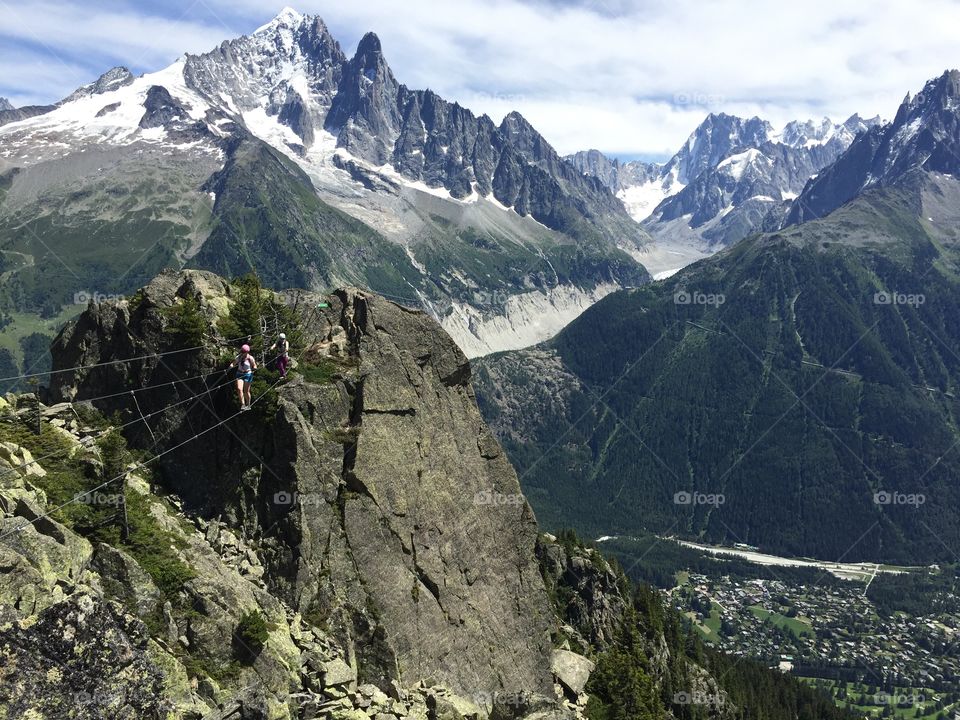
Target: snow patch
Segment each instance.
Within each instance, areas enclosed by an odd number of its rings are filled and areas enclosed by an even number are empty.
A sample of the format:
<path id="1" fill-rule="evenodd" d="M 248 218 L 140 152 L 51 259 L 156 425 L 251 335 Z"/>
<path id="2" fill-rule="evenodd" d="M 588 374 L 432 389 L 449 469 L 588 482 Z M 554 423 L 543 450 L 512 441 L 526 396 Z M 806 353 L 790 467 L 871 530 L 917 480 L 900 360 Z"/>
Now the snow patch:
<path id="1" fill-rule="evenodd" d="M 735 180 L 739 181 L 748 167 L 762 160 L 769 163 L 769 159 L 765 155 L 755 148 L 750 148 L 743 152 L 729 156 L 717 165 L 717 170 L 723 171 Z"/>
<path id="2" fill-rule="evenodd" d="M 405 245 L 404 248 L 406 254 L 414 267 L 422 274 L 426 276 L 428 273 L 426 267 L 419 262 L 416 258 L 411 249 L 408 245 Z"/>
<path id="3" fill-rule="evenodd" d="M 655 281 L 663 280 L 673 276 L 678 272 L 684 268 L 681 267 L 666 270 L 656 273 L 652 276 Z"/>
<path id="4" fill-rule="evenodd" d="M 167 135 L 166 129 L 161 126 L 159 127 L 148 128 L 141 131 L 140 135 L 143 140 L 154 142 L 158 142 L 164 140 Z"/>
<path id="5" fill-rule="evenodd" d="M 185 55 L 166 68 L 137 78 L 130 84 L 105 93 L 78 98 L 63 105 L 48 113 L 4 126 L 0 130 L 0 137 L 11 138 L 23 133 L 23 140 L 34 141 L 33 135 L 58 133 L 84 141 L 92 139 L 97 142 L 127 144 L 143 139 L 153 142 L 163 139 L 163 128 L 140 129 L 139 124 L 146 111 L 143 104 L 151 86 L 161 86 L 188 108 L 189 117 L 193 120 L 202 120 L 211 107 L 202 97 L 187 87 L 183 74 L 186 61 Z M 102 108 L 109 105 L 119 106 L 112 112 L 98 116 Z"/>
<path id="6" fill-rule="evenodd" d="M 656 178 L 640 185 L 631 186 L 620 191 L 617 195 L 630 215 L 635 221 L 640 222 L 648 218 L 655 208 L 665 199 L 680 192 L 686 186 L 678 180 L 678 169 L 675 165 L 665 178 Z"/>
<path id="7" fill-rule="evenodd" d="M 264 107 L 258 107 L 242 113 L 243 122 L 250 131 L 260 139 L 281 150 L 288 144 L 297 145 L 302 143 L 301 138 L 289 127 L 280 123 L 276 117 L 268 115 Z"/>
<path id="8" fill-rule="evenodd" d="M 305 101 L 310 98 L 311 93 L 308 81 L 306 77 L 303 73 L 296 73 L 288 81 L 291 88 Z"/>
<path id="9" fill-rule="evenodd" d="M 269 22 L 261 26 L 254 31 L 254 35 L 264 33 L 280 27 L 287 27 L 297 25 L 303 20 L 303 15 L 289 7 L 284 7 L 278 14 L 278 15 Z"/>

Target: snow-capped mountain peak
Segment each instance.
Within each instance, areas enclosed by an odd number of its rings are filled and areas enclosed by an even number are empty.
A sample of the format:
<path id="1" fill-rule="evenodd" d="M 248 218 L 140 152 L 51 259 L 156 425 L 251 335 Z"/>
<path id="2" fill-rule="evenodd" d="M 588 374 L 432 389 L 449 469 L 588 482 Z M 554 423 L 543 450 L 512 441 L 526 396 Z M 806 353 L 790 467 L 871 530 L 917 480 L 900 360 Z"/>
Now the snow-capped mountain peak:
<path id="1" fill-rule="evenodd" d="M 254 35 L 263 34 L 281 28 L 294 28 L 300 25 L 306 17 L 291 7 L 287 6 L 282 9 L 272 20 L 256 29 L 252 34 Z"/>
<path id="2" fill-rule="evenodd" d="M 758 147 L 767 139 L 771 131 L 769 123 L 756 117 L 746 119 L 724 113 L 710 113 L 690 136 L 682 148 L 664 167 L 665 175 L 676 166 L 678 180 L 683 186 L 687 185 L 707 169 L 714 167 L 731 153 L 745 147 Z"/>
<path id="3" fill-rule="evenodd" d="M 809 183 L 792 207 L 786 223 L 793 224 L 824 216 L 868 188 L 891 185 L 908 173 L 918 169 L 952 175 L 960 172 L 960 71 L 951 70 L 927 82 L 921 92 L 914 96 L 907 94 L 891 123 L 875 125 L 866 132 L 859 134 L 846 151 L 828 168 Z"/>
<path id="4" fill-rule="evenodd" d="M 778 130 L 760 117 L 743 118 L 723 113 L 710 113 L 694 131 L 676 154 L 663 166 L 647 166 L 633 179 L 625 170 L 630 164 L 620 165 L 597 154 L 579 153 L 569 158 L 582 172 L 597 176 L 614 188 L 630 214 L 655 236 L 673 242 L 712 247 L 733 243 L 763 224 L 768 215 L 783 212 L 784 204 L 801 192 L 808 179 L 838 157 L 853 141 L 857 135 L 880 122 L 878 117 L 867 121 L 855 114 L 840 124 L 826 117 L 819 120 L 791 121 Z"/>
<path id="5" fill-rule="evenodd" d="M 742 152 L 731 155 L 726 158 L 716 165 L 716 169 L 724 173 L 733 179 L 737 181 L 741 180 L 748 171 L 757 167 L 770 166 L 771 159 L 755 148 L 748 148 Z"/>
<path id="6" fill-rule="evenodd" d="M 134 81 L 134 75 L 125 67 L 117 66 L 104 73 L 94 82 L 81 86 L 60 103 L 67 103 L 80 98 L 113 91 L 130 84 Z"/>
<path id="7" fill-rule="evenodd" d="M 791 147 L 799 147 L 822 143 L 832 137 L 837 127 L 827 116 L 818 122 L 812 120 L 788 122 L 780 131 L 769 136 L 771 141 L 785 144 Z"/>
<path id="8" fill-rule="evenodd" d="M 0 97 L 0 111 L 12 110 L 16 109 L 14 107 L 6 98 Z"/>
<path id="9" fill-rule="evenodd" d="M 781 143 L 794 148 L 805 147 L 809 148 L 819 145 L 825 145 L 831 142 L 837 143 L 847 146 L 851 143 L 856 135 L 881 122 L 880 116 L 870 119 L 864 119 L 855 113 L 842 123 L 835 123 L 829 117 L 825 117 L 818 121 L 813 120 L 788 122 L 781 130 L 769 136 L 770 142 Z"/>
<path id="10" fill-rule="evenodd" d="M 368 32 L 348 58 L 320 18 L 287 9 L 251 34 L 228 40 L 205 54 L 183 56 L 168 68 L 136 78 L 120 67 L 79 89 L 55 108 L 39 108 L 35 117 L 0 117 L 0 168 L 18 167 L 16 186 L 4 196 L 35 199 L 37 189 L 59 177 L 85 173 L 84 184 L 115 183 L 102 197 L 110 199 L 147 176 L 161 178 L 139 192 L 176 225 L 167 253 L 206 268 L 236 261 L 239 272 L 258 260 L 289 282 L 290 273 L 303 272 L 303 285 L 328 287 L 333 281 L 362 284 L 367 267 L 390 259 L 390 271 L 377 276 L 393 290 L 435 304 L 465 349 L 474 352 L 541 340 L 583 309 L 584 304 L 622 285 L 636 285 L 648 276 L 637 262 L 624 262 L 623 249 L 636 251 L 649 240 L 609 189 L 575 171 L 523 117 L 513 114 L 500 125 L 430 91 L 411 90 L 394 78 L 378 36 Z M 248 244 L 212 220 L 247 209 L 258 215 L 267 204 L 263 184 L 294 183 L 298 192 L 278 198 L 283 238 Z M 603 241 L 589 270 L 554 270 L 550 255 L 579 237 L 586 227 Z M 487 291 L 503 287 L 511 298 L 548 284 L 559 290 L 512 305 L 498 303 L 478 309 L 463 288 Z M 500 276 L 502 247 L 530 266 L 529 277 Z M 91 193 L 89 212 L 103 215 L 106 203 Z M 497 261 L 466 266 L 461 258 L 478 254 Z M 427 255 L 444 276 L 429 274 L 418 254 Z M 475 236 L 481 248 L 463 252 L 457 245 Z M 330 216 L 311 210 L 313 202 L 323 203 Z M 296 255 L 285 256 L 287 241 L 297 246 Z M 363 251 L 342 252 L 352 242 Z M 444 250 L 424 247 L 439 240 Z M 403 249 L 391 256 L 389 242 Z"/>

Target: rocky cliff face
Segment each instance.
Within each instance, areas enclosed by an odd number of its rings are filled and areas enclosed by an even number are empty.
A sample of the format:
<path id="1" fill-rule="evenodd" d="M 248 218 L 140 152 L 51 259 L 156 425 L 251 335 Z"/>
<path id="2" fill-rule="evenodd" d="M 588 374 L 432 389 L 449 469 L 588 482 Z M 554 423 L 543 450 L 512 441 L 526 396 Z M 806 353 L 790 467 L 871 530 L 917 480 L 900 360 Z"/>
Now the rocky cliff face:
<path id="1" fill-rule="evenodd" d="M 0 108 L 0 126 L 16 122 L 47 113 L 55 109 L 54 105 L 46 106 L 26 106 L 18 108 L 11 107 L 6 109 Z"/>
<path id="2" fill-rule="evenodd" d="M 328 718 L 342 720 L 443 717 L 480 720 L 494 710 L 495 690 L 459 696 L 432 677 L 404 688 L 396 679 L 376 678 L 358 660 L 354 646 L 337 641 L 338 628 L 298 613 L 271 590 L 256 544 L 234 533 L 226 523 L 183 512 L 175 498 L 156 494 L 142 475 L 132 472 L 126 479 L 125 503 L 130 529 L 129 541 L 87 541 L 95 530 L 75 516 L 61 515 L 70 527 L 45 516 L 63 503 L 53 499 L 64 479 L 76 479 L 66 469 L 70 464 L 46 455 L 35 458 L 21 446 L 6 441 L 0 444 L 0 673 L 0 716 L 12 718 L 127 718 L 131 720 Z M 74 464 L 96 466 L 103 460 L 93 440 L 98 434 L 67 405 L 43 407 L 42 440 L 60 442 Z M 2 401 L 4 437 L 22 422 L 17 413 L 36 406 L 32 398 L 22 397 L 19 410 Z M 87 495 L 79 504 L 85 511 L 118 496 L 116 488 Z M 562 711 L 560 700 L 521 693 L 526 704 Z M 260 619 L 262 637 L 251 632 L 250 616 Z"/>
<path id="3" fill-rule="evenodd" d="M 325 618 L 371 677 L 408 684 L 432 677 L 459 691 L 549 691 L 549 607 L 532 554 L 537 525 L 508 462 L 480 418 L 469 382 L 470 370 L 466 358 L 430 318 L 358 290 L 343 290 L 326 299 L 330 307 L 308 314 L 303 332 L 316 343 L 340 342 L 337 379 L 322 386 L 296 379 L 278 389 L 275 409 L 254 421 L 249 414 L 160 459 L 165 484 L 206 517 L 227 516 L 258 544 L 268 586 L 296 610 Z M 229 286 L 209 274 L 164 275 L 145 289 L 137 308 L 126 302 L 93 306 L 59 337 L 53 351 L 56 368 L 100 363 L 164 348 L 164 311 L 180 297 L 199 294 L 212 319 L 231 301 Z M 171 371 L 195 374 L 205 355 L 113 365 L 88 375 L 63 373 L 54 389 L 55 399 L 94 397 L 119 387 L 151 385 Z M 230 389 L 165 413 L 159 427 L 166 437 L 153 445 L 156 453 L 176 446 L 234 412 Z M 138 396 L 141 411 L 151 413 L 191 391 Z M 131 411 L 127 399 L 105 400 L 104 411 Z M 133 437 L 148 444 L 152 436 L 141 427 Z M 511 503 L 485 502 L 487 498 L 510 497 Z M 307 296 L 312 307 L 320 298 Z"/>

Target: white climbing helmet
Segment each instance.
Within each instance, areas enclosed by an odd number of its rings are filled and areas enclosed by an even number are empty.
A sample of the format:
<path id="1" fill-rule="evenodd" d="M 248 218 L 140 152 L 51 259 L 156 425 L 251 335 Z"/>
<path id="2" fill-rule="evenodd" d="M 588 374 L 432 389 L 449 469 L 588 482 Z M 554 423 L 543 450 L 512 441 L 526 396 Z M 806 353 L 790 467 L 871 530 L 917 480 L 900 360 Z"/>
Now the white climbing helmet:
<path id="1" fill-rule="evenodd" d="M 286 334 L 281 332 L 279 335 L 279 339 L 283 340 L 286 339 Z"/>

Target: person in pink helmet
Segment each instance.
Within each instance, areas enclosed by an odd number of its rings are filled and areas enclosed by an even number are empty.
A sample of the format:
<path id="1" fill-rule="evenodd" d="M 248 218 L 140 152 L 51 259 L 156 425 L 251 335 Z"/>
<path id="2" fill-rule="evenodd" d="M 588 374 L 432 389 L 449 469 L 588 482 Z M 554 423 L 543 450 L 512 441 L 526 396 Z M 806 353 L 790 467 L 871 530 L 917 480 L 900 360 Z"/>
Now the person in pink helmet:
<path id="1" fill-rule="evenodd" d="M 251 349 L 248 344 L 244 344 L 236 359 L 232 362 L 230 367 L 236 367 L 236 388 L 242 411 L 250 410 L 251 405 L 251 385 L 253 377 L 253 373 L 257 368 L 257 364 L 250 351 Z"/>

